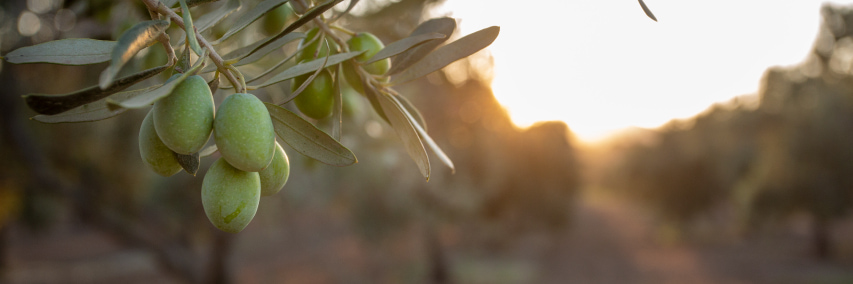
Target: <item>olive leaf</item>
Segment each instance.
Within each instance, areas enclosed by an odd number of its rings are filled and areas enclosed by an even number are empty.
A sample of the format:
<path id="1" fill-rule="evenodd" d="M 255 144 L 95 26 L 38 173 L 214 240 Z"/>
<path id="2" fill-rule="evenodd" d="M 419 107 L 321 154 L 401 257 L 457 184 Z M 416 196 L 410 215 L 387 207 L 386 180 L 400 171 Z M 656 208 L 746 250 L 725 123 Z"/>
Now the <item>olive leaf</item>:
<path id="1" fill-rule="evenodd" d="M 332 66 L 359 55 L 366 51 L 359 51 L 357 52 L 351 52 L 332 55 L 327 57 L 321 58 L 295 65 L 277 74 L 271 78 L 257 86 L 251 86 L 255 89 L 269 86 L 295 77 L 301 75 L 313 72 L 325 66 Z M 329 61 L 324 64 L 325 59 Z"/>
<path id="2" fill-rule="evenodd" d="M 191 75 L 202 66 L 209 51 L 205 49 L 203 54 L 190 69 L 185 71 L 182 75 L 171 79 L 166 83 L 158 88 L 142 94 L 122 100 L 110 98 L 107 98 L 107 107 L 111 110 L 115 110 L 121 108 L 141 108 L 149 106 L 158 100 L 170 95 L 173 89 Z"/>
<path id="3" fill-rule="evenodd" d="M 423 59 L 419 61 L 394 78 L 391 84 L 394 85 L 404 83 L 414 79 L 419 78 L 442 68 L 449 64 L 466 57 L 488 46 L 495 40 L 499 33 L 500 28 L 496 26 L 492 26 L 468 35 L 447 45 L 441 47 L 429 54 Z"/>
<path id="4" fill-rule="evenodd" d="M 417 108 L 404 96 L 399 95 L 395 97 L 400 103 L 410 116 L 411 119 L 418 124 L 425 130 L 427 130 L 426 122 L 423 116 Z"/>
<path id="5" fill-rule="evenodd" d="M 5 59 L 10 63 L 16 64 L 27 63 L 47 63 L 67 65 L 84 65 L 105 62 L 110 60 L 111 53 L 116 44 L 116 41 L 108 41 L 80 38 L 74 38 L 51 41 L 31 46 L 23 47 L 6 54 Z"/>
<path id="6" fill-rule="evenodd" d="M 57 95 L 35 94 L 30 94 L 23 96 L 27 104 L 31 109 L 40 114 L 51 115 L 59 114 L 89 103 L 94 102 L 121 91 L 135 84 L 162 72 L 168 68 L 168 66 L 161 66 L 139 72 L 119 79 L 107 89 L 102 89 L 96 85 L 67 94 Z"/>
<path id="7" fill-rule="evenodd" d="M 318 128 L 298 115 L 282 107 L 269 103 L 265 103 L 272 120 L 276 134 L 293 149 L 302 154 L 327 164 L 337 166 L 347 166 L 358 162 L 355 155 L 347 148 Z"/>
<path id="8" fill-rule="evenodd" d="M 198 171 L 200 164 L 200 156 L 199 152 L 188 155 L 180 154 L 172 152 L 180 165 L 186 172 L 194 176 L 195 176 Z"/>
<path id="9" fill-rule="evenodd" d="M 643 0 L 638 0 L 641 7 L 646 15 L 650 18 L 656 22 L 658 21 L 651 11 L 644 2 Z"/>
<path id="10" fill-rule="evenodd" d="M 288 26 L 278 34 L 269 38 L 262 44 L 257 47 L 250 54 L 254 53 L 282 37 L 294 31 L 298 28 L 325 12 L 326 10 L 330 9 L 336 5 L 344 0 L 331 0 L 323 4 L 318 5 L 314 7 Z"/>
<path id="11" fill-rule="evenodd" d="M 161 20 L 152 20 L 139 23 L 132 27 L 123 34 L 119 38 L 111 53 L 111 65 L 101 73 L 99 83 L 100 89 L 106 89 L 112 84 L 115 77 L 119 72 L 125 63 L 126 63 L 137 53 L 141 50 L 149 46 L 170 25 L 169 21 Z"/>
<path id="12" fill-rule="evenodd" d="M 430 165 L 427 153 L 424 147 L 418 132 L 406 114 L 404 109 L 394 99 L 391 95 L 384 93 L 378 93 L 376 98 L 380 105 L 382 110 L 387 117 L 390 124 L 399 138 L 400 138 L 407 152 L 417 165 L 421 173 L 428 182 L 430 175 Z"/>
<path id="13" fill-rule="evenodd" d="M 455 168 L 452 161 L 434 141 L 428 134 L 425 129 L 419 123 L 417 118 L 408 111 L 409 107 L 416 110 L 412 105 L 407 106 L 401 102 L 405 100 L 404 97 L 396 95 L 389 95 L 400 108 L 407 117 L 419 135 L 422 141 L 426 143 L 434 153 L 443 163 L 451 169 L 451 173 L 455 173 Z M 424 120 L 421 116 L 420 121 Z M 417 116 L 420 116 L 419 112 Z"/>
<path id="14" fill-rule="evenodd" d="M 195 54 L 200 56 L 203 52 L 198 42 L 189 7 L 187 5 L 187 0 L 179 0 L 182 11 L 182 17 L 184 22 L 186 37 L 189 41 L 189 45 L 192 50 Z"/>
<path id="15" fill-rule="evenodd" d="M 239 48 L 224 55 L 221 57 L 226 61 L 237 61 L 233 66 L 242 66 L 259 60 L 271 52 L 297 39 L 304 38 L 306 34 L 294 32 L 275 41 L 251 54 L 257 46 L 264 43 L 264 41 L 259 41 L 251 45 Z M 214 71 L 217 67 L 215 65 L 204 69 L 201 73 L 206 73 Z"/>
<path id="16" fill-rule="evenodd" d="M 109 110 L 106 104 L 106 100 L 102 99 L 97 101 L 83 105 L 62 113 L 54 115 L 36 115 L 30 119 L 44 123 L 63 123 L 86 122 L 98 121 L 116 116 L 126 111 L 128 109 Z M 157 85 L 135 90 L 114 93 L 111 97 L 117 99 L 126 99 L 155 89 L 161 85 Z"/>
<path id="17" fill-rule="evenodd" d="M 392 59 L 392 68 L 385 74 L 392 75 L 401 72 L 420 60 L 448 39 L 453 33 L 456 27 L 456 21 L 452 18 L 444 17 L 440 18 L 431 19 L 420 24 L 410 35 L 410 37 L 435 32 L 445 35 L 445 39 L 438 39 L 430 41 L 408 50 L 398 55 Z"/>
<path id="18" fill-rule="evenodd" d="M 269 11 L 287 2 L 289 0 L 266 0 L 257 4 L 250 10 L 237 19 L 231 28 L 223 36 L 212 43 L 212 44 L 216 45 L 221 43 L 235 34 L 241 31 L 265 14 Z"/>
<path id="19" fill-rule="evenodd" d="M 206 13 L 200 17 L 194 22 L 196 29 L 198 33 L 202 33 L 208 30 L 214 26 L 233 13 L 241 8 L 241 2 L 238 0 L 228 0 L 216 10 L 209 13 Z M 185 38 L 181 38 L 176 45 L 183 45 Z M 193 6 L 189 3 L 193 0 L 191 0 L 187 3 L 191 7 Z"/>
<path id="20" fill-rule="evenodd" d="M 419 45 L 433 40 L 446 39 L 446 35 L 439 33 L 427 33 L 429 34 L 424 34 L 408 37 L 392 43 L 376 53 L 374 56 L 367 60 L 364 64 L 369 64 L 395 55 L 399 54 Z"/>
<path id="21" fill-rule="evenodd" d="M 202 4 L 214 2 L 218 1 L 220 0 L 187 0 L 186 2 L 189 7 L 194 7 Z M 161 0 L 161 2 L 163 2 L 166 7 L 174 7 L 177 3 L 178 5 L 178 0 Z"/>

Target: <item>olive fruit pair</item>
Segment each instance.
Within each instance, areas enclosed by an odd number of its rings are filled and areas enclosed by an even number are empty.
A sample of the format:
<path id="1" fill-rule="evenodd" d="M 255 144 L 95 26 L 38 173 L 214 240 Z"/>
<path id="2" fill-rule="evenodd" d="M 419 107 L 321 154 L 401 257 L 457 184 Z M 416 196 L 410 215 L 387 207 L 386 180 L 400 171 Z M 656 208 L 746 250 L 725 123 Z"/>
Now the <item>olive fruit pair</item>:
<path id="1" fill-rule="evenodd" d="M 242 231 L 253 218 L 256 213 L 261 196 L 269 196 L 278 192 L 285 184 L 289 175 L 289 162 L 285 153 L 279 144 L 275 143 L 275 154 L 269 166 L 260 172 L 249 172 L 240 170 L 234 167 L 223 158 L 218 159 L 208 170 L 202 184 L 202 204 L 208 218 L 214 226 L 224 231 L 234 233 Z"/>
<path id="2" fill-rule="evenodd" d="M 197 152 L 207 143 L 213 129 L 214 113 L 214 104 L 210 89 L 202 77 L 195 75 L 187 78 L 175 87 L 170 95 L 158 101 L 146 116 L 140 128 L 139 141 L 140 153 L 144 161 L 155 173 L 165 176 L 170 176 L 180 171 L 181 167 L 178 163 L 175 154 L 192 154 Z M 168 80 L 173 80 L 180 75 L 176 74 Z"/>

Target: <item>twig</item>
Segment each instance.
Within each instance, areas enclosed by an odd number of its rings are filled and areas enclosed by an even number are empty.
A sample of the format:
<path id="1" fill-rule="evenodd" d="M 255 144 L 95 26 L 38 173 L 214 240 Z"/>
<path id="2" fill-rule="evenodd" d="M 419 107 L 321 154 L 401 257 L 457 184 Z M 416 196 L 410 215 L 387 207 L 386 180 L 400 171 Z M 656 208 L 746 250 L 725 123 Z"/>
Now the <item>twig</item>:
<path id="1" fill-rule="evenodd" d="M 241 85 L 231 70 L 227 67 L 222 58 L 215 50 L 211 44 L 202 36 L 196 33 L 196 37 L 200 45 L 208 49 L 210 52 L 208 56 L 217 67 L 220 72 L 225 75 L 226 79 L 233 85 L 238 92 L 242 93 L 246 92 L 245 87 Z M 167 7 L 157 0 L 141 0 L 149 9 L 158 13 L 166 16 L 180 27 L 185 28 L 182 17 L 178 16 L 173 10 Z"/>

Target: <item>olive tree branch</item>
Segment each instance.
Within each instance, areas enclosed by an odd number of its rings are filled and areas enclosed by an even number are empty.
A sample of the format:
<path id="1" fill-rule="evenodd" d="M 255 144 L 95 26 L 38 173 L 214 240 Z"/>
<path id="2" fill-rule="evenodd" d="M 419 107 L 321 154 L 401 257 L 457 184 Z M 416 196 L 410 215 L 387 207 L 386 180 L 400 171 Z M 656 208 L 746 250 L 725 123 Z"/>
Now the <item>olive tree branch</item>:
<path id="1" fill-rule="evenodd" d="M 197 33 L 194 33 L 200 45 L 209 50 L 210 52 L 208 56 L 217 67 L 220 72 L 225 75 L 229 82 L 234 86 L 238 93 L 242 93 L 246 92 L 245 86 L 241 85 L 232 70 L 227 67 L 222 57 L 218 54 L 210 43 L 202 36 Z M 171 9 L 167 7 L 157 0 L 141 0 L 148 8 L 149 10 L 166 16 L 180 27 L 185 29 L 183 19 Z"/>

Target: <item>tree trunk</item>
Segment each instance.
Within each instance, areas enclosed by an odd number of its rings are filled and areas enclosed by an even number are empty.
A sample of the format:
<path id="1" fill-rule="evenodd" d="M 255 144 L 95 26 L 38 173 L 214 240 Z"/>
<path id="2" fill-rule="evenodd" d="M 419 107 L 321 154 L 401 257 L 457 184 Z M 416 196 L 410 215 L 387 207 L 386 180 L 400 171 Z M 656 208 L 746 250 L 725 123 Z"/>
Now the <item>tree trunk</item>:
<path id="1" fill-rule="evenodd" d="M 832 255 L 830 235 L 829 228 L 829 221 L 825 218 L 819 216 L 815 218 L 814 224 L 812 228 L 813 232 L 813 245 L 815 255 L 818 259 L 825 260 L 829 259 Z"/>
<path id="2" fill-rule="evenodd" d="M 234 283 L 228 264 L 228 260 L 230 256 L 233 245 L 233 240 L 235 239 L 235 235 L 215 229 L 213 233 L 214 239 L 211 248 L 210 258 L 207 269 L 204 283 L 223 284 Z"/>
<path id="3" fill-rule="evenodd" d="M 439 284 L 451 284 L 446 258 L 435 228 L 432 224 L 427 224 L 425 231 L 425 239 L 429 268 L 428 283 Z"/>

